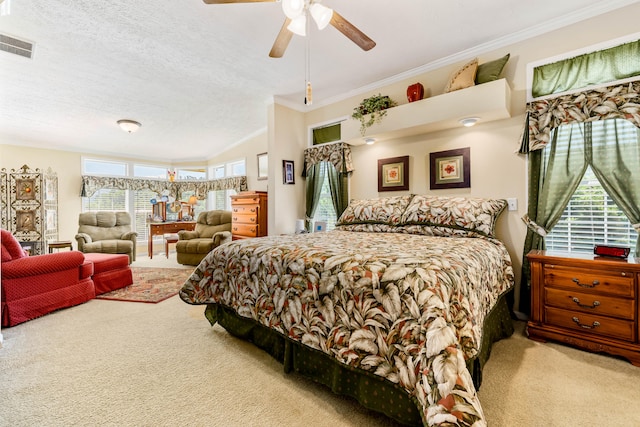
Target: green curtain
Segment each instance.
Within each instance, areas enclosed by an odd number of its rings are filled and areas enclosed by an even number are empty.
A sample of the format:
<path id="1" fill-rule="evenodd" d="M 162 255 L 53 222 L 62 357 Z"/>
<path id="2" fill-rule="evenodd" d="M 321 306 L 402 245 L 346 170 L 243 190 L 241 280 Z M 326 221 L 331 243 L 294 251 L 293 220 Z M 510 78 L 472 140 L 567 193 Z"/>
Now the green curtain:
<path id="1" fill-rule="evenodd" d="M 533 73 L 532 94 L 534 98 L 567 91 L 575 90 L 589 86 L 603 84 L 640 75 L 640 40 L 630 42 L 607 49 L 582 55 L 534 68 Z"/>
<path id="2" fill-rule="evenodd" d="M 313 136 L 313 145 L 315 145 L 338 141 L 342 140 L 341 139 L 341 126 L 340 122 L 335 124 L 319 128 L 315 128 L 312 132 Z"/>
<path id="3" fill-rule="evenodd" d="M 348 189 L 348 179 L 346 173 L 340 173 L 331 163 L 325 162 L 325 169 L 327 173 L 333 206 L 336 213 L 336 218 L 339 218 L 346 208 L 349 202 Z"/>
<path id="4" fill-rule="evenodd" d="M 528 213 L 523 218 L 528 228 L 523 251 L 523 264 L 521 280 L 520 305 L 520 311 L 528 314 L 530 307 L 530 268 L 526 255 L 533 249 L 545 249 L 544 237 L 557 223 L 575 191 L 579 185 L 588 165 L 586 160 L 583 128 L 582 124 L 574 124 L 557 127 L 553 132 L 551 141 L 544 150 L 537 150 L 529 154 L 529 198 Z M 568 139 L 567 145 L 558 146 L 557 142 L 561 134 L 561 140 Z"/>
<path id="5" fill-rule="evenodd" d="M 305 227 L 307 231 L 311 231 L 312 227 L 311 221 L 312 221 L 319 202 L 320 196 L 325 175 L 325 168 L 322 167 L 322 163 L 316 163 L 306 168 L 306 191 L 305 198 L 306 196 Z"/>
<path id="6" fill-rule="evenodd" d="M 627 121 L 620 119 L 611 119 L 598 122 L 594 125 L 602 126 L 604 133 L 598 133 L 599 138 L 593 137 L 592 122 L 585 123 L 586 133 L 585 147 L 587 160 L 602 186 L 633 225 L 635 230 L 640 232 L 640 130 Z M 640 236 L 636 244 L 636 256 L 640 256 Z"/>

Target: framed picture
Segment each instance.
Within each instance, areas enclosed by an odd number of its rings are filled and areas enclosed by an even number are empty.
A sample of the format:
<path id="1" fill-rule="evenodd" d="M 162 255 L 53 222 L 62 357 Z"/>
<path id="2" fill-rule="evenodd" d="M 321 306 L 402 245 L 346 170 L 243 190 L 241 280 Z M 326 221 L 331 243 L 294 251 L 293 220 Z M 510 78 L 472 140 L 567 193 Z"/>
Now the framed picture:
<path id="1" fill-rule="evenodd" d="M 466 148 L 430 153 L 430 189 L 470 188 L 470 147 Z"/>
<path id="2" fill-rule="evenodd" d="M 378 160 L 378 192 L 389 191 L 394 191 L 409 190 L 409 156 L 405 156 Z"/>
<path id="3" fill-rule="evenodd" d="M 267 180 L 268 178 L 268 155 L 265 151 L 265 153 L 261 153 L 257 155 L 258 176 L 257 180 Z"/>
<path id="4" fill-rule="evenodd" d="M 35 179 L 15 179 L 16 187 L 16 200 L 36 200 L 36 184 Z"/>
<path id="5" fill-rule="evenodd" d="M 295 184 L 294 165 L 294 161 L 287 160 L 283 160 L 283 183 L 286 184 Z"/>

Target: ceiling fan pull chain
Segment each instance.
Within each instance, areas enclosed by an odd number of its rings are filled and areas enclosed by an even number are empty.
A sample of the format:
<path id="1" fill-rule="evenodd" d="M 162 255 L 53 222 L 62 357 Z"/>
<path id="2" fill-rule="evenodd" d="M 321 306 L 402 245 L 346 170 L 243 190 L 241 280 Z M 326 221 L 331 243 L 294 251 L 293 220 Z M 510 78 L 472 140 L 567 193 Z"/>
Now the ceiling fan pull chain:
<path id="1" fill-rule="evenodd" d="M 305 105 L 311 105 L 313 101 L 312 92 L 312 86 L 310 80 L 310 31 L 306 38 L 305 61 Z M 309 28 L 309 16 L 307 13 L 307 28 Z"/>

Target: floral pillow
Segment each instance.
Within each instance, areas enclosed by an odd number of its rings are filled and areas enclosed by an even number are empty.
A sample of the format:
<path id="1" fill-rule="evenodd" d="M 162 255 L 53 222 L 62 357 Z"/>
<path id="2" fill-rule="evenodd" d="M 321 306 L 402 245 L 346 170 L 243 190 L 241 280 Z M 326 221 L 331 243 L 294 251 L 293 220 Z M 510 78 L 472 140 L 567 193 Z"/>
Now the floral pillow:
<path id="1" fill-rule="evenodd" d="M 400 225 L 407 226 L 431 226 L 448 227 L 452 229 L 478 233 L 485 236 L 494 237 L 496 220 L 507 205 L 506 200 L 493 199 L 437 196 L 415 195 L 401 218 Z"/>
<path id="2" fill-rule="evenodd" d="M 352 200 L 348 206 L 337 221 L 336 225 L 367 224 L 379 224 L 398 225 L 403 214 L 413 196 L 408 194 L 407 196 L 397 196 L 373 199 L 357 200 Z"/>

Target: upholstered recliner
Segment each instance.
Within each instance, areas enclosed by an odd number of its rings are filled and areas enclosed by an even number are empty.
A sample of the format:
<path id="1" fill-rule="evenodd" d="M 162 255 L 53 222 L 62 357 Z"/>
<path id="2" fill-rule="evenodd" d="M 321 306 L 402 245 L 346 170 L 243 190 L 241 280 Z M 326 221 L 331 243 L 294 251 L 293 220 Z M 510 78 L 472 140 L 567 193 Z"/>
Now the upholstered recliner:
<path id="1" fill-rule="evenodd" d="M 85 261 L 84 254 L 78 251 L 68 251 L 43 255 L 29 256 L 24 252 L 19 243 L 11 233 L 2 228 L 1 236 L 1 297 L 2 327 L 10 327 L 46 314 L 58 309 L 69 307 L 83 303 L 95 297 L 95 288 L 92 280 L 93 263 Z"/>
<path id="2" fill-rule="evenodd" d="M 130 263 L 136 260 L 136 250 L 137 232 L 132 231 L 131 220 L 130 216 L 128 212 L 120 212 L 100 211 L 98 212 L 91 212 L 81 213 L 79 217 L 79 226 L 78 233 L 75 237 L 78 243 L 78 250 L 84 253 L 128 254 Z"/>
<path id="3" fill-rule="evenodd" d="M 198 265 L 203 258 L 213 249 L 222 244 L 232 240 L 231 227 L 231 211 L 215 210 L 200 213 L 193 231 L 182 230 L 178 232 L 179 241 L 176 243 L 177 263 L 188 265 Z"/>

